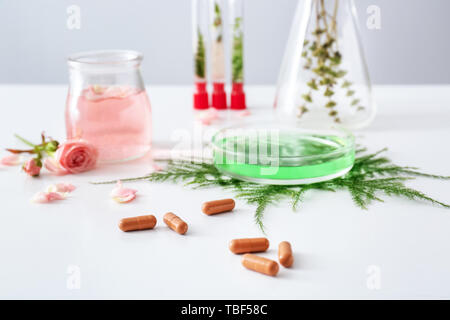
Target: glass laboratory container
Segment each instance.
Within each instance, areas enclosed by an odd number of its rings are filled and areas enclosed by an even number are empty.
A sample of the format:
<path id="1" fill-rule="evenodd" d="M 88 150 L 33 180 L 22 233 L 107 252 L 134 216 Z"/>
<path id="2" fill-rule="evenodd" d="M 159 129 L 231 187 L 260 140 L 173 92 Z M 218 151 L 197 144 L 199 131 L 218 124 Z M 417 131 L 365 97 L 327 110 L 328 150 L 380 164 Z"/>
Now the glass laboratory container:
<path id="1" fill-rule="evenodd" d="M 279 77 L 277 92 L 274 105 L 277 115 L 282 118 L 296 118 L 303 122 L 313 122 L 318 123 L 331 121 L 352 129 L 360 128 L 368 125 L 372 120 L 375 114 L 375 104 L 372 97 L 371 83 L 359 36 L 357 15 L 353 0 L 299 0 Z"/>
<path id="2" fill-rule="evenodd" d="M 244 91 L 244 11 L 243 0 L 230 0 L 230 25 L 232 26 L 231 45 L 231 78 L 232 82 L 231 103 L 231 109 L 238 110 L 246 109 L 246 99 Z"/>
<path id="3" fill-rule="evenodd" d="M 194 102 L 194 109 L 209 109 L 209 100 L 207 90 L 207 56 L 208 34 L 208 0 L 192 0 L 192 30 L 194 66 L 194 79 L 195 85 Z"/>
<path id="4" fill-rule="evenodd" d="M 224 0 L 210 0 L 210 13 L 211 57 L 211 79 L 213 84 L 212 103 L 212 107 L 219 109 L 226 109 L 227 105 L 225 89 L 225 51 L 224 22 L 225 24 L 224 15 Z"/>
<path id="5" fill-rule="evenodd" d="M 66 127 L 67 139 L 84 139 L 91 143 L 98 149 L 100 162 L 113 162 L 129 160 L 144 156 L 151 148 L 151 113 L 150 104 L 140 71 L 140 66 L 143 58 L 142 54 L 134 51 L 116 50 L 107 50 L 78 53 L 71 55 L 68 59 L 70 82 L 66 105 Z"/>

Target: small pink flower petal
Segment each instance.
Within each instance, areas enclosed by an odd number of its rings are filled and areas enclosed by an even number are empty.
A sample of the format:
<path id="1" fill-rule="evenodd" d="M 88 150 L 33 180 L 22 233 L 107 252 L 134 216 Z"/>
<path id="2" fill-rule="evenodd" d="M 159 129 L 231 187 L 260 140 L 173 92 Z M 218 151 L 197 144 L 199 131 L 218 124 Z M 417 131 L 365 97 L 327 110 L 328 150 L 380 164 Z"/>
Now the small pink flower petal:
<path id="1" fill-rule="evenodd" d="M 211 117 L 208 115 L 199 115 L 197 118 L 199 122 L 203 124 L 203 125 L 207 125 L 207 126 L 211 125 L 214 120 L 215 119 Z"/>
<path id="2" fill-rule="evenodd" d="M 51 185 L 47 188 L 47 192 L 54 192 L 65 193 L 69 193 L 75 190 L 76 188 L 74 185 L 65 183 L 57 183 L 59 184 Z"/>
<path id="3" fill-rule="evenodd" d="M 211 125 L 212 123 L 213 122 L 219 118 L 219 111 L 215 110 L 217 109 L 212 108 L 202 112 L 198 113 L 197 118 L 203 125 Z"/>
<path id="4" fill-rule="evenodd" d="M 63 200 L 67 198 L 64 195 L 64 194 L 57 192 L 39 192 L 33 196 L 32 201 L 32 202 L 37 203 L 48 203 L 57 200 Z"/>
<path id="5" fill-rule="evenodd" d="M 212 121 L 209 119 L 200 119 L 200 121 L 203 125 L 208 126 L 212 124 Z"/>
<path id="6" fill-rule="evenodd" d="M 58 183 L 57 185 L 56 183 L 57 191 L 58 192 L 71 192 L 75 190 L 77 188 L 74 185 L 66 183 Z"/>
<path id="7" fill-rule="evenodd" d="M 3 156 L 5 157 L 1 158 L 0 162 L 2 165 L 11 166 L 15 166 L 20 164 L 21 157 L 17 154 L 10 154 L 12 155 Z"/>
<path id="8" fill-rule="evenodd" d="M 132 193 L 130 193 L 125 196 L 117 197 L 113 197 L 113 201 L 114 200 L 119 203 L 126 203 L 130 202 L 136 198 L 136 194 Z"/>
<path id="9" fill-rule="evenodd" d="M 239 118 L 240 117 L 246 117 L 252 114 L 249 112 L 251 111 L 245 110 L 238 113 Z"/>
<path id="10" fill-rule="evenodd" d="M 66 197 L 62 194 L 58 192 L 47 192 L 47 197 L 49 201 L 60 200 L 64 200 L 65 198 Z"/>
<path id="11" fill-rule="evenodd" d="M 94 86 L 90 86 L 85 92 L 85 96 L 87 100 L 95 101 L 103 98 L 103 94 L 106 89 L 106 87 L 103 87 L 99 85 L 92 85 Z"/>
<path id="12" fill-rule="evenodd" d="M 48 193 L 46 192 L 37 192 L 33 197 L 31 201 L 35 203 L 48 203 L 50 201 L 48 197 Z"/>
<path id="13" fill-rule="evenodd" d="M 135 91 L 136 90 L 129 86 L 111 86 L 113 87 L 109 87 L 105 90 L 104 95 L 105 96 L 109 98 L 125 98 L 134 93 Z"/>
<path id="14" fill-rule="evenodd" d="M 111 195 L 114 200 L 119 203 L 126 203 L 130 202 L 136 198 L 136 196 L 137 190 L 129 188 L 125 188 L 122 186 L 122 182 L 119 180 L 116 185 L 116 187 L 112 190 Z"/>
<path id="15" fill-rule="evenodd" d="M 123 197 L 127 197 L 131 194 L 136 194 L 137 192 L 136 190 L 127 188 L 119 188 L 121 189 L 117 189 L 113 190 L 113 192 L 112 196 L 115 197 L 119 197 L 119 198 Z"/>
<path id="16" fill-rule="evenodd" d="M 55 158 L 46 158 L 44 161 L 44 166 L 47 170 L 56 175 L 64 175 L 68 174 L 68 171 L 61 167 Z"/>

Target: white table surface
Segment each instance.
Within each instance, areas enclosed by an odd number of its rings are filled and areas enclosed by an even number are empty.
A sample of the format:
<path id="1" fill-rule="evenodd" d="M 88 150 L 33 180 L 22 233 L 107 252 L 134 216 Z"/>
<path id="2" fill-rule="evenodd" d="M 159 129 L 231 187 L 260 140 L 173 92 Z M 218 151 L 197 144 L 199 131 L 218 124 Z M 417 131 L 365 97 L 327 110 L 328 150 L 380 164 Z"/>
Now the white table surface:
<path id="1" fill-rule="evenodd" d="M 288 202 L 268 209 L 264 218 L 271 247 L 264 256 L 275 258 L 278 243 L 285 239 L 292 243 L 296 260 L 293 269 L 281 268 L 278 277 L 272 278 L 248 271 L 241 266 L 240 257 L 230 253 L 227 248 L 230 238 L 262 236 L 253 221 L 254 208 L 238 200 L 236 210 L 232 213 L 209 217 L 200 212 L 201 202 L 233 196 L 219 189 L 191 190 L 180 185 L 141 182 L 128 184 L 138 190 L 138 198 L 130 204 L 116 204 L 109 196 L 112 185 L 93 186 L 90 181 L 141 175 L 150 170 L 149 161 L 138 161 L 122 165 L 110 166 L 76 176 L 57 177 L 46 174 L 37 179 L 29 178 L 16 167 L 0 167 L 0 298 L 69 298 L 232 299 L 364 298 L 450 298 L 450 210 L 400 199 L 389 199 L 384 203 L 376 203 L 366 212 L 354 206 L 348 193 L 309 192 L 298 212 L 292 213 Z M 370 127 L 357 133 L 358 141 L 373 151 L 386 147 L 390 147 L 389 156 L 398 163 L 417 166 L 429 172 L 450 175 L 450 86 L 418 86 L 414 87 L 375 87 L 375 93 L 379 108 L 378 116 Z M 0 119 L 0 147 L 18 146 L 12 133 L 18 133 L 31 139 L 38 139 L 41 130 L 60 140 L 64 139 L 64 108 L 66 86 L 27 86 L 1 85 L 0 93 L 2 115 Z M 152 103 L 154 141 L 170 141 L 174 130 L 192 128 L 191 87 L 151 87 L 147 89 Z M 44 205 L 30 203 L 31 196 L 54 182 L 71 182 L 78 187 L 68 200 Z M 123 234 L 116 225 L 122 217 L 154 213 L 159 221 L 155 230 Z M 450 202 L 450 181 L 439 181 L 419 178 L 409 184 L 440 200 Z M 248 87 L 247 91 L 250 109 L 270 107 L 273 101 L 274 87 Z M 187 236 L 181 236 L 167 229 L 162 221 L 163 214 L 169 211 L 177 213 L 189 223 L 190 228 Z M 80 270 L 80 289 L 70 289 L 67 284 L 74 276 L 71 265 Z M 375 289 L 366 283 L 378 275 L 380 286 Z"/>

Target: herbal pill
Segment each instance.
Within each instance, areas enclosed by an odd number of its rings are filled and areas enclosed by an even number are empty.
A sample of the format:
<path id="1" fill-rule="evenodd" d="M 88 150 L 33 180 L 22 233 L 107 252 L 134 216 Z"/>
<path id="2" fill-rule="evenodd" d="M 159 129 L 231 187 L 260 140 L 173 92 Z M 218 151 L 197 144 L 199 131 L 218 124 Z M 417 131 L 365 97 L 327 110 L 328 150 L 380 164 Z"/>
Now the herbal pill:
<path id="1" fill-rule="evenodd" d="M 221 200 L 218 200 L 206 202 L 202 205 L 202 212 L 208 215 L 213 215 L 219 213 L 227 212 L 233 210 L 235 206 L 235 201 L 232 199 L 225 199 Z"/>
<path id="2" fill-rule="evenodd" d="M 271 276 L 275 276 L 278 272 L 279 270 L 279 266 L 277 262 L 269 259 L 252 254 L 245 254 L 242 259 L 242 264 L 245 268 L 261 273 Z"/>
<path id="3" fill-rule="evenodd" d="M 147 215 L 143 216 L 125 218 L 119 221 L 119 227 L 123 232 L 138 230 L 153 229 L 157 222 L 156 216 L 152 215 Z"/>
<path id="4" fill-rule="evenodd" d="M 184 234 L 188 231 L 188 226 L 186 222 L 185 222 L 180 218 L 174 214 L 170 212 L 164 215 L 163 220 L 168 226 L 170 228 L 180 234 Z"/>
<path id="5" fill-rule="evenodd" d="M 234 253 L 236 254 L 254 252 L 261 252 L 266 251 L 269 247 L 269 240 L 266 238 L 247 238 L 245 239 L 235 239 L 231 241 L 229 245 L 229 249 Z"/>
<path id="6" fill-rule="evenodd" d="M 291 267 L 294 261 L 291 245 L 288 241 L 284 241 L 279 244 L 278 252 L 278 256 L 280 264 L 287 268 Z"/>

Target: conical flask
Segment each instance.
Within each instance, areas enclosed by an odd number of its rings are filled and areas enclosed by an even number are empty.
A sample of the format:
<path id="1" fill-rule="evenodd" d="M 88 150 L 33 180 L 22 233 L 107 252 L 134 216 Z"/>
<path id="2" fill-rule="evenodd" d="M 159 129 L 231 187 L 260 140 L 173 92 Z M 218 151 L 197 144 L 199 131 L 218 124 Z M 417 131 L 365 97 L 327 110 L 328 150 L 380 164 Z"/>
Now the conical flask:
<path id="1" fill-rule="evenodd" d="M 369 125 L 375 114 L 375 105 L 372 97 L 370 80 L 359 36 L 357 15 L 353 0 L 299 0 L 280 73 L 274 107 L 279 118 L 298 119 L 300 123 L 317 124 L 338 123 L 349 129 L 356 129 Z"/>

